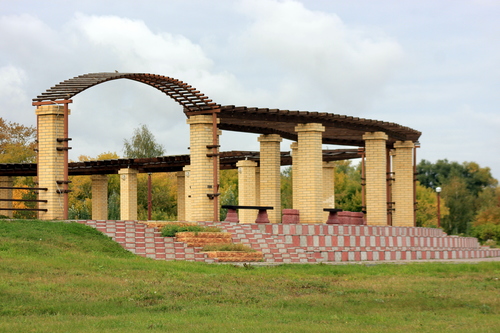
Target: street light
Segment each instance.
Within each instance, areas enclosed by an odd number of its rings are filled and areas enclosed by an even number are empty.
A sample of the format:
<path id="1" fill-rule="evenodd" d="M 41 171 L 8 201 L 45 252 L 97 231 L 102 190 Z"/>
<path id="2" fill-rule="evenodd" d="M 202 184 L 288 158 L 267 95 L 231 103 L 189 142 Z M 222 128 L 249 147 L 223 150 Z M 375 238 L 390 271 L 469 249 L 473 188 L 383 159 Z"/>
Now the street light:
<path id="1" fill-rule="evenodd" d="M 152 178 L 151 180 L 152 173 L 150 172 L 148 172 L 148 220 L 151 220 L 152 216 Z"/>
<path id="2" fill-rule="evenodd" d="M 437 197 L 437 225 L 439 229 L 441 227 L 440 222 L 441 222 L 440 209 L 440 197 L 441 187 L 437 187 L 436 189 Z"/>

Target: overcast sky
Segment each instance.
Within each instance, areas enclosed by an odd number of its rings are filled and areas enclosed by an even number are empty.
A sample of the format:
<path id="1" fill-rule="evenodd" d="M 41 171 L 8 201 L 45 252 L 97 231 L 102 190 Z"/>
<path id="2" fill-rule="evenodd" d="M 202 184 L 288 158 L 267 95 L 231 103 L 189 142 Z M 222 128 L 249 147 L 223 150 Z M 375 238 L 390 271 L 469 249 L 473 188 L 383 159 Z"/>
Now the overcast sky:
<path id="1" fill-rule="evenodd" d="M 407 0 L 381 1 L 363 0 L 309 0 L 295 1 L 259 0 L 238 1 L 220 0 L 111 1 L 0 0 L 0 118 L 26 125 L 36 125 L 31 99 L 58 83 L 81 74 L 97 72 L 145 72 L 169 76 L 189 83 L 219 104 L 335 113 L 397 123 L 423 132 L 418 157 L 434 162 L 446 158 L 451 161 L 474 161 L 483 167 L 490 167 L 495 178 L 500 179 L 500 1 L 492 0 Z M 71 159 L 76 160 L 80 154 L 93 156 L 110 151 L 123 155 L 123 140 L 132 136 L 134 128 L 145 123 L 169 154 L 188 154 L 189 134 L 182 108 L 161 92 L 148 86 L 128 80 L 118 80 L 96 86 L 74 97 L 70 115 Z M 257 135 L 224 132 L 221 138 L 222 150 L 258 150 Z M 284 140 L 281 150 L 289 150 L 290 141 Z"/>

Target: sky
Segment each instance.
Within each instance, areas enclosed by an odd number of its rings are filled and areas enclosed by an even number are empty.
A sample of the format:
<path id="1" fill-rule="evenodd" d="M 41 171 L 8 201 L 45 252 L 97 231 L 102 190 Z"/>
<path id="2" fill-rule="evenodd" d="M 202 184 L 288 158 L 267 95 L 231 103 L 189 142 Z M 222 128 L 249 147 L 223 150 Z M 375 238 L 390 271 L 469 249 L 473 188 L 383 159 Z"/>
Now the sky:
<path id="1" fill-rule="evenodd" d="M 35 108 L 31 105 L 32 99 L 57 83 L 82 74 L 114 71 L 158 74 L 179 79 L 193 86 L 219 104 L 307 111 L 319 111 L 398 123 L 422 132 L 417 158 L 435 162 L 440 159 L 459 162 L 472 161 L 491 169 L 494 177 L 500 180 L 500 0 L 282 0 L 140 0 L 96 0 L 75 1 L 53 0 L 0 0 L 0 118 L 28 126 L 36 125 Z M 105 152 L 114 152 L 123 157 L 123 141 L 132 137 L 135 128 L 145 123 L 169 155 L 188 154 L 189 130 L 182 108 L 167 96 L 152 87 L 129 80 L 115 80 L 91 88 L 73 97 L 69 122 L 70 158 L 76 161 L 81 154 L 93 157 Z M 221 137 L 221 150 L 259 150 L 257 135 L 224 131 Z M 288 151 L 291 142 L 283 139 L 281 150 Z M 329 149 L 350 148 L 343 146 L 324 146 Z"/>

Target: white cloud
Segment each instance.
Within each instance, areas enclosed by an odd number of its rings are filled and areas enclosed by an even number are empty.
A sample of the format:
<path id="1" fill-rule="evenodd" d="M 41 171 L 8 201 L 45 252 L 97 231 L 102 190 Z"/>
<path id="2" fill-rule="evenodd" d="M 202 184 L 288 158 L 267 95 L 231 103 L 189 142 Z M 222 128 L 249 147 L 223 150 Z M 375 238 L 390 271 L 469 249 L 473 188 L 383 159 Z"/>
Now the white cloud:
<path id="1" fill-rule="evenodd" d="M 147 72 L 174 77 L 194 86 L 218 103 L 222 100 L 230 100 L 227 96 L 234 92 L 238 95 L 239 86 L 233 75 L 227 72 L 214 73 L 212 60 L 205 54 L 202 48 L 185 37 L 164 32 L 152 32 L 143 21 L 111 16 L 87 16 L 79 13 L 67 26 L 66 30 L 71 37 L 73 47 L 79 54 L 75 61 L 79 63 L 77 68 L 86 68 L 86 72 L 109 71 L 117 70 L 121 72 Z M 118 80 L 95 87 L 76 96 L 72 121 L 78 124 L 74 131 L 76 137 L 73 142 L 83 148 L 103 151 L 112 150 L 120 153 L 124 138 L 129 138 L 138 124 L 146 124 L 169 154 L 188 153 L 189 133 L 181 107 L 168 97 L 151 87 L 138 83 L 125 80 Z M 88 124 L 88 118 L 100 119 L 95 124 Z M 95 156 L 96 152 L 84 154 Z M 103 147 L 108 142 L 111 148 Z M 97 135 L 88 136 L 89 131 Z"/>
<path id="2" fill-rule="evenodd" d="M 200 47 L 181 35 L 175 35 L 165 32 L 155 33 L 151 31 L 143 21 L 113 16 L 89 16 L 78 14 L 72 24 L 77 34 L 77 41 L 83 41 L 91 46 L 93 51 L 104 51 L 110 59 L 106 59 L 108 64 L 112 58 L 119 71 L 130 72 L 146 71 L 156 73 L 166 73 L 173 76 L 180 74 L 189 73 L 189 76 L 199 75 L 199 73 L 210 69 L 213 64 Z"/>
<path id="3" fill-rule="evenodd" d="M 31 15 L 25 14 L 20 15 L 4 16 L 0 17 L 0 34 L 3 38 L 0 38 L 0 50 L 9 54 L 15 57 L 17 62 L 29 63 L 30 62 L 37 65 L 43 64 L 47 59 L 47 51 L 56 50 L 61 50 L 64 44 L 60 42 L 58 34 L 50 28 L 40 19 Z M 46 67 L 49 64 L 45 63 Z"/>
<path id="4" fill-rule="evenodd" d="M 24 122 L 21 114 L 17 111 L 24 101 L 28 99 L 25 91 L 25 87 L 27 76 L 24 70 L 9 64 L 8 66 L 0 67 L 0 117 L 12 122 L 19 122 L 25 125 L 32 125 L 35 121 Z"/>
<path id="5" fill-rule="evenodd" d="M 11 65 L 3 67 L 0 67 L 0 100 L 5 101 L 11 102 L 26 96 L 22 87 L 26 80 L 26 75 L 25 71 L 21 69 Z"/>
<path id="6" fill-rule="evenodd" d="M 241 38 L 241 47 L 253 58 L 266 62 L 273 62 L 276 71 L 282 78 L 280 85 L 281 89 L 279 99 L 283 102 L 290 101 L 297 105 L 306 100 L 311 106 L 317 98 L 324 101 L 319 106 L 328 107 L 330 112 L 350 114 L 358 114 L 363 111 L 387 81 L 402 56 L 402 50 L 398 43 L 379 33 L 360 27 L 349 27 L 335 14 L 307 10 L 299 1 L 286 1 L 261 0 L 263 1 L 244 1 L 241 10 L 253 18 L 253 23 Z"/>
<path id="7" fill-rule="evenodd" d="M 36 120 L 30 99 L 57 83 L 80 74 L 105 71 L 148 72 L 174 77 L 191 84 L 218 103 L 275 108 L 325 111 L 399 123 L 423 131 L 419 156 L 428 159 L 472 160 L 495 170 L 497 179 L 500 171 L 498 155 L 490 152 L 499 142 L 498 87 L 498 1 L 477 0 L 450 5 L 430 1 L 377 3 L 362 1 L 355 4 L 343 1 L 252 0 L 212 2 L 170 1 L 129 1 L 128 5 L 114 1 L 46 2 L 27 1 L 10 1 L 0 17 L 0 117 L 32 126 Z M 70 122 L 74 158 L 81 154 L 94 156 L 108 150 L 120 152 L 124 138 L 130 137 L 139 124 L 146 124 L 170 154 L 187 152 L 189 131 L 181 107 L 168 97 L 146 85 L 126 80 L 118 80 L 91 88 L 75 97 Z M 226 132 L 222 135 L 223 149 L 258 149 L 258 144 L 252 135 Z"/>

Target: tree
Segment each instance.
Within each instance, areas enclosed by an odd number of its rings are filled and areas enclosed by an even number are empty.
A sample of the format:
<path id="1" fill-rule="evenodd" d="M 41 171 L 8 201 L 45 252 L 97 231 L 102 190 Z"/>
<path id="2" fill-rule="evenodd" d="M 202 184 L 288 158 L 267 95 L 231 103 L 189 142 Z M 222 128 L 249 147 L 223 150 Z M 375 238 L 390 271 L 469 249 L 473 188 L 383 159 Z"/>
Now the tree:
<path id="1" fill-rule="evenodd" d="M 149 130 L 146 125 L 142 125 L 134 130 L 134 134 L 130 140 L 124 139 L 124 153 L 126 158 L 148 158 L 160 156 L 165 154 L 164 147 L 156 142 L 153 134 Z"/>
<path id="2" fill-rule="evenodd" d="M 220 205 L 238 205 L 238 169 L 233 169 L 231 170 L 221 170 L 220 173 L 219 184 L 220 182 L 219 191 L 221 194 L 219 201 Z M 227 213 L 227 209 L 220 209 L 219 214 L 221 222 L 225 219 Z"/>
<path id="3" fill-rule="evenodd" d="M 361 190 L 362 192 L 361 179 L 361 168 L 359 163 L 356 167 L 350 164 L 353 163 L 349 160 L 335 161 L 335 200 L 336 204 L 335 207 L 346 211 L 361 212 L 362 208 L 362 197 Z"/>
<path id="4" fill-rule="evenodd" d="M 17 189 L 13 191 L 13 198 L 16 199 L 30 200 L 37 199 L 38 196 L 36 191 L 30 190 L 21 190 Z M 14 182 L 15 187 L 27 188 L 31 188 L 36 187 L 34 177 L 15 177 Z M 19 210 L 13 212 L 13 217 L 19 219 L 35 219 L 38 214 L 34 211 L 27 211 Z M 36 208 L 37 204 L 36 202 L 28 201 L 20 201 L 18 202 L 13 202 L 13 207 L 18 209 L 29 208 Z"/>
<path id="5" fill-rule="evenodd" d="M 36 155 L 34 150 L 36 143 L 36 131 L 35 127 L 25 126 L 17 123 L 7 122 L 2 118 L 0 116 L 0 163 L 31 163 L 35 161 Z"/>
<path id="6" fill-rule="evenodd" d="M 444 230 L 448 233 L 455 234 L 464 233 L 468 234 L 470 230 L 472 222 L 475 220 L 478 213 L 487 209 L 492 206 L 491 192 L 497 187 L 498 181 L 492 176 L 489 167 L 481 168 L 476 162 L 465 162 L 461 164 L 457 162 L 450 162 L 446 160 L 439 160 L 434 164 L 424 160 L 419 163 L 417 167 L 418 179 L 422 185 L 434 191 L 437 186 L 442 187 L 442 196 L 449 210 L 449 216 L 444 216 L 442 225 Z M 489 216 L 495 216 L 495 214 L 490 212 Z"/>
<path id="7" fill-rule="evenodd" d="M 418 183 L 416 189 L 416 196 L 418 204 L 416 214 L 416 223 L 417 227 L 437 227 L 437 195 L 435 191 L 431 188 L 425 187 Z M 446 204 L 445 199 L 441 198 L 440 203 L 440 214 L 442 218 L 449 215 L 449 210 Z"/>
<path id="8" fill-rule="evenodd" d="M 477 215 L 473 224 L 474 226 L 478 226 L 486 224 L 493 224 L 500 225 L 500 187 L 496 187 L 495 189 L 489 189 L 484 191 L 479 195 L 478 200 L 479 212 Z"/>
<path id="9" fill-rule="evenodd" d="M 151 180 L 152 189 L 151 193 L 152 201 L 152 212 L 151 216 L 153 220 L 175 220 L 177 216 L 177 185 L 175 173 L 155 173 Z M 137 191 L 138 201 L 138 218 L 141 220 L 147 220 L 148 216 L 148 175 L 143 173 L 138 175 L 138 187 Z"/>
<path id="10" fill-rule="evenodd" d="M 289 166 L 285 168 L 281 171 L 281 182 L 280 186 L 281 204 L 281 209 L 289 209 L 293 207 L 293 168 Z"/>
<path id="11" fill-rule="evenodd" d="M 418 180 L 423 186 L 434 189 L 439 186 L 444 186 L 453 178 L 457 177 L 463 179 L 465 182 L 466 188 L 476 196 L 485 188 L 490 187 L 497 187 L 498 181 L 491 175 L 491 171 L 489 167 L 481 168 L 476 162 L 465 162 L 461 164 L 457 162 L 450 162 L 446 159 L 442 160 L 438 160 L 435 164 L 430 163 L 429 161 L 423 160 L 417 165 Z"/>
<path id="12" fill-rule="evenodd" d="M 92 215 L 92 205 L 91 200 L 92 196 L 91 189 L 91 176 L 70 176 L 69 179 L 71 182 L 69 185 L 70 190 L 69 197 L 68 217 L 71 219 L 90 219 Z M 108 218 L 114 220 L 119 219 L 120 215 L 119 206 L 119 180 L 118 175 L 108 175 Z M 98 155 L 94 158 L 84 155 L 79 156 L 78 161 L 102 160 L 115 159 L 120 157 L 114 152 L 106 152 Z"/>

